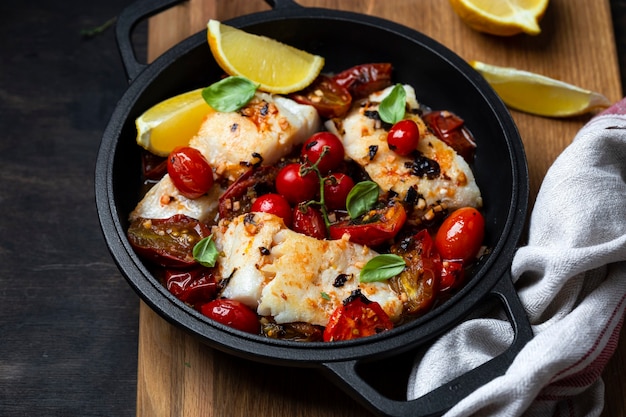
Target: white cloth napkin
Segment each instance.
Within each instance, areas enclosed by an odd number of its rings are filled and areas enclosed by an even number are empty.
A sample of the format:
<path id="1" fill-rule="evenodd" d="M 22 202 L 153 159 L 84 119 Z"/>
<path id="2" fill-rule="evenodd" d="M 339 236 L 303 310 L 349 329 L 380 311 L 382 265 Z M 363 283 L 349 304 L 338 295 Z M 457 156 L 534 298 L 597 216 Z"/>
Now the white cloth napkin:
<path id="1" fill-rule="evenodd" d="M 528 314 L 535 336 L 520 352 L 504 375 L 479 388 L 449 410 L 444 416 L 598 416 L 604 406 L 604 386 L 600 375 L 617 345 L 626 307 L 626 98 L 587 123 L 549 169 L 540 190 L 530 219 L 528 243 L 516 252 L 512 265 L 512 275 L 522 303 Z M 470 319 L 443 336 L 417 358 L 408 384 L 408 398 L 414 400 L 504 351 L 511 343 L 512 331 L 507 321 L 496 316 Z"/>

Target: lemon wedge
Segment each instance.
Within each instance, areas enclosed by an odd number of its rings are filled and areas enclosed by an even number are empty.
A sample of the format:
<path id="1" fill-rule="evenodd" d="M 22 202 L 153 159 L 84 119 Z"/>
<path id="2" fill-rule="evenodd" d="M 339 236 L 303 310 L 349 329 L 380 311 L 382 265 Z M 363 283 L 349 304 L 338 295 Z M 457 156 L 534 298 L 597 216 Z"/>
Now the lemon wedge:
<path id="1" fill-rule="evenodd" d="M 514 109 L 537 115 L 552 117 L 566 117 L 578 115 L 608 107 L 611 103 L 606 97 L 598 93 L 583 89 L 574 85 L 557 80 L 538 74 L 509 67 L 502 67 L 491 65 L 476 61 L 471 61 L 470 65 L 480 73 L 493 88 L 507 106 Z"/>
<path id="2" fill-rule="evenodd" d="M 197 133 L 203 120 L 210 112 L 214 111 L 205 101 L 202 96 L 202 89 L 198 89 L 181 94 L 165 100 L 148 109 L 136 119 L 137 137 L 137 143 L 145 149 L 159 156 L 167 156 L 176 146 L 186 146 L 191 138 Z"/>
<path id="3" fill-rule="evenodd" d="M 550 0 L 450 0 L 451 7 L 463 21 L 475 30 L 499 36 L 510 36 L 524 32 L 531 35 L 536 35 L 541 32 L 539 21 L 543 16 Z"/>
<path id="4" fill-rule="evenodd" d="M 324 65 L 324 59 L 320 56 L 311 54 L 267 37 L 251 34 L 236 28 L 223 24 L 216 20 L 209 20 L 207 27 L 207 37 L 211 51 L 219 66 L 229 75 L 235 75 L 242 76 L 260 85 L 260 89 L 267 92 L 281 94 L 286 94 L 301 90 L 311 84 L 320 73 Z"/>

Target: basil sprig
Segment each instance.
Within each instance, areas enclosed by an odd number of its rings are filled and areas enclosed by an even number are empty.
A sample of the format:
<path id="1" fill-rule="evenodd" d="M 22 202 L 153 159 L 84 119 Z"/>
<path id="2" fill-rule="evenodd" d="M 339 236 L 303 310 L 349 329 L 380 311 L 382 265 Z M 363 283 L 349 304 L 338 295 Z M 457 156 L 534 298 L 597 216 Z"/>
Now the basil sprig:
<path id="1" fill-rule="evenodd" d="M 259 86 L 246 78 L 239 76 L 229 76 L 203 89 L 202 94 L 203 99 L 214 109 L 221 112 L 230 112 L 238 110 L 247 104 L 253 98 L 255 93 Z"/>
<path id="2" fill-rule="evenodd" d="M 211 235 L 206 237 L 201 240 L 194 246 L 192 251 L 194 259 L 203 266 L 207 267 L 211 267 L 215 266 L 219 253 L 213 240 Z"/>
<path id="3" fill-rule="evenodd" d="M 382 254 L 370 259 L 360 273 L 360 282 L 367 283 L 387 280 L 401 273 L 406 266 L 406 264 L 403 258 L 394 254 Z"/>
<path id="4" fill-rule="evenodd" d="M 401 84 L 396 84 L 388 95 L 383 99 L 379 105 L 378 112 L 381 119 L 382 120 L 387 123 L 394 124 L 403 119 L 406 111 L 406 92 Z"/>
<path id="5" fill-rule="evenodd" d="M 349 193 L 346 199 L 346 206 L 348 213 L 352 219 L 354 219 L 364 214 L 372 208 L 377 201 L 379 196 L 379 185 L 372 181 L 363 181 L 356 184 Z"/>

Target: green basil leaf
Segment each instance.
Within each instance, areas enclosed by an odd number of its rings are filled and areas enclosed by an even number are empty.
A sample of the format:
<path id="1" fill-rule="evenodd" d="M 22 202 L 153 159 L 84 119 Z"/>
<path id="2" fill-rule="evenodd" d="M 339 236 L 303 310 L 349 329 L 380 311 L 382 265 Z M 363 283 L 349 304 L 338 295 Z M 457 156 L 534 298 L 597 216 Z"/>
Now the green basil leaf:
<path id="1" fill-rule="evenodd" d="M 202 96 L 207 103 L 214 109 L 221 112 L 230 112 L 238 110 L 247 104 L 253 97 L 259 86 L 246 78 L 239 76 L 230 76 L 219 81 L 202 90 Z"/>
<path id="2" fill-rule="evenodd" d="M 396 84 L 391 91 L 382 101 L 379 106 L 378 111 L 380 118 L 385 122 L 392 124 L 394 124 L 403 119 L 406 111 L 406 93 L 403 86 L 400 84 Z"/>
<path id="3" fill-rule="evenodd" d="M 360 273 L 360 282 L 367 283 L 387 280 L 401 273 L 406 266 L 406 264 L 403 258 L 394 254 L 383 254 L 370 259 Z"/>
<path id="4" fill-rule="evenodd" d="M 364 214 L 372 208 L 377 201 L 379 196 L 379 186 L 375 182 L 369 181 L 363 181 L 356 184 L 349 193 L 346 200 L 346 206 L 348 213 L 352 219 L 354 219 Z"/>
<path id="5" fill-rule="evenodd" d="M 212 239 L 212 235 L 209 236 L 201 240 L 194 246 L 193 251 L 193 256 L 196 261 L 202 265 L 206 267 L 211 267 L 215 266 L 219 253 L 213 240 Z"/>

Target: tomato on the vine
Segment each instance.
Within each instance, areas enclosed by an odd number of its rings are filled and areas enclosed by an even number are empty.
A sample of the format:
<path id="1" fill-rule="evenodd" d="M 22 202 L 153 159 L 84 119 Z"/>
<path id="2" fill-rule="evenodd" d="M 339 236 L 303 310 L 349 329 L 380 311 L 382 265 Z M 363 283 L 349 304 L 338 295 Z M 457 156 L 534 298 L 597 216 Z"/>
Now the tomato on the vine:
<path id="1" fill-rule="evenodd" d="M 453 212 L 444 220 L 437 233 L 435 239 L 435 245 L 443 260 L 455 260 L 460 261 L 464 264 L 475 258 L 479 251 L 484 237 L 485 229 L 485 223 L 484 218 L 480 212 L 476 209 L 471 207 L 465 207 L 457 209 Z"/>
<path id="2" fill-rule="evenodd" d="M 283 221 L 287 227 L 291 227 L 293 218 L 291 206 L 287 200 L 281 195 L 273 193 L 268 193 L 257 198 L 251 206 L 251 212 L 263 212 L 273 214 L 283 219 Z"/>
<path id="3" fill-rule="evenodd" d="M 214 183 L 213 172 L 211 167 L 204 156 L 197 149 L 190 147 L 177 147 L 169 154 L 167 162 L 167 171 L 173 183 L 182 195 L 193 200 L 207 193 Z"/>
<path id="4" fill-rule="evenodd" d="M 293 209 L 293 215 L 292 230 L 321 240 L 326 238 L 326 227 L 323 216 L 319 210 L 308 205 L 301 204 Z"/>
<path id="5" fill-rule="evenodd" d="M 349 240 L 354 243 L 371 246 L 377 246 L 395 237 L 401 229 L 407 218 L 406 211 L 401 203 L 396 202 L 381 209 L 371 211 L 362 216 L 358 219 L 345 220 L 331 225 L 329 229 L 329 234 L 332 239 L 339 239 L 345 234 L 349 235 Z"/>
<path id="6" fill-rule="evenodd" d="M 317 163 L 317 167 L 322 175 L 324 175 L 332 170 L 337 169 L 344 159 L 345 151 L 341 140 L 333 133 L 324 131 L 315 133 L 304 142 L 301 152 L 301 155 L 304 160 L 312 165 Z"/>
<path id="7" fill-rule="evenodd" d="M 413 120 L 407 119 L 399 121 L 393 125 L 388 133 L 387 140 L 389 148 L 396 153 L 402 156 L 408 155 L 415 150 L 419 142 L 420 135 L 418 126 Z"/>
<path id="8" fill-rule="evenodd" d="M 319 190 L 319 178 L 313 170 L 308 171 L 302 175 L 307 166 L 299 163 L 291 163 L 282 168 L 278 173 L 276 179 L 276 188 L 277 192 L 286 198 L 291 204 L 295 204 L 312 200 L 316 195 Z"/>
<path id="9" fill-rule="evenodd" d="M 323 340 L 327 342 L 334 341 L 349 340 L 374 335 L 393 328 L 393 324 L 387 314 L 382 308 L 379 303 L 368 300 L 359 290 L 355 290 L 332 314 L 326 327 L 323 334 Z"/>
<path id="10" fill-rule="evenodd" d="M 324 198 L 326 207 L 330 210 L 342 210 L 346 209 L 346 200 L 348 195 L 354 186 L 355 185 L 353 179 L 348 175 L 341 173 L 332 173 L 324 179 Z"/>
<path id="11" fill-rule="evenodd" d="M 258 334 L 260 330 L 260 323 L 256 313 L 243 303 L 239 301 L 231 299 L 216 299 L 200 306 L 200 312 L 204 315 L 220 323 L 248 333 Z"/>

